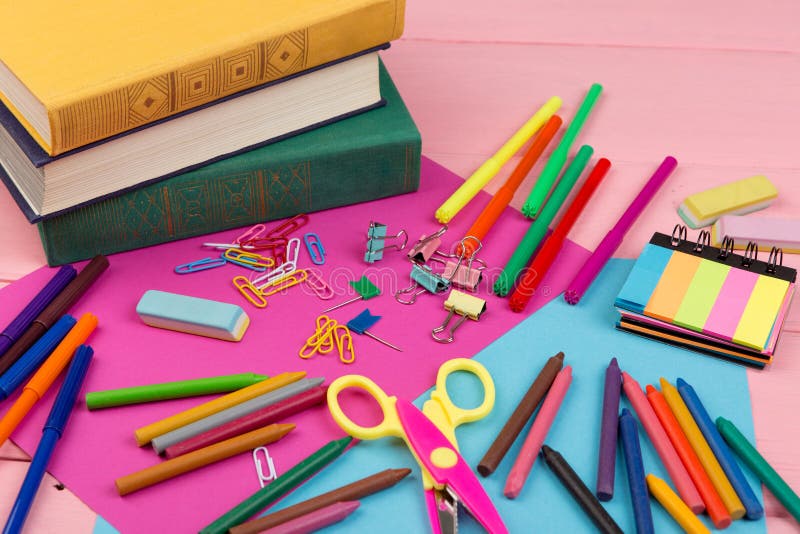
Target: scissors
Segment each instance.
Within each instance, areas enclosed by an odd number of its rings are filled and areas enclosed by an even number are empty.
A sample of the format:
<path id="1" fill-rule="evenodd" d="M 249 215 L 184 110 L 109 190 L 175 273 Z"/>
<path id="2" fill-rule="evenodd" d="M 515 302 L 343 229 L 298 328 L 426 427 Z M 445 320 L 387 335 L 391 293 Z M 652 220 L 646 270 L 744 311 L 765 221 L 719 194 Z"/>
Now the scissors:
<path id="1" fill-rule="evenodd" d="M 408 401 L 387 394 L 369 378 L 359 375 L 341 376 L 330 385 L 327 395 L 329 409 L 335 421 L 345 432 L 359 439 L 368 440 L 391 436 L 402 438 L 421 467 L 427 509 L 433 534 L 455 534 L 457 530 L 457 508 L 460 501 L 484 528 L 492 534 L 508 532 L 499 514 L 475 475 L 458 451 L 455 428 L 463 423 L 475 421 L 484 417 L 492 410 L 495 399 L 495 388 L 490 373 L 479 363 L 471 359 L 457 358 L 445 362 L 438 371 L 435 388 L 421 410 Z M 347 388 L 362 389 L 371 395 L 379 405 L 383 413 L 383 421 L 372 427 L 363 427 L 355 423 L 344 414 L 339 403 L 339 394 Z M 484 391 L 484 398 L 481 405 L 472 409 L 463 409 L 454 404 L 447 393 L 446 384 L 448 376 L 457 371 L 465 371 L 473 374 L 481 381 Z"/>

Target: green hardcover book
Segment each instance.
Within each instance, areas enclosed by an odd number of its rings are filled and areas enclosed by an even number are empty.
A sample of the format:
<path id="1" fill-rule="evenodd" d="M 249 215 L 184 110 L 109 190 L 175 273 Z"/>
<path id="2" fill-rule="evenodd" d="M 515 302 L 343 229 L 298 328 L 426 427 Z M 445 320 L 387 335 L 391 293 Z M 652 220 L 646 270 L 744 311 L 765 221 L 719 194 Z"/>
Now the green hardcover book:
<path id="1" fill-rule="evenodd" d="M 246 153 L 94 203 L 37 224 L 48 262 L 52 266 L 88 259 L 99 253 L 109 254 L 248 225 L 415 191 L 419 186 L 421 147 L 420 134 L 385 67 L 381 65 L 380 80 L 385 106 Z"/>

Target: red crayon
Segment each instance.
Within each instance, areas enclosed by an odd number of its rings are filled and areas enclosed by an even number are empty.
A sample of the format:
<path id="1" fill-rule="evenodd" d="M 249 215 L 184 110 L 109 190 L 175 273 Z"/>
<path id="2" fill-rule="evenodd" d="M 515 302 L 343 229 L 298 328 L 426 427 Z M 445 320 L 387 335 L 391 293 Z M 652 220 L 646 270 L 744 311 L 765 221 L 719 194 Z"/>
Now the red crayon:
<path id="1" fill-rule="evenodd" d="M 605 158 L 600 158 L 572 202 L 561 220 L 552 233 L 545 241 L 533 262 L 524 272 L 518 285 L 511 297 L 509 303 L 513 312 L 520 312 L 524 310 L 534 293 L 536 289 L 557 256 L 570 230 L 578 218 L 596 189 L 607 173 L 611 165 L 610 161 Z"/>

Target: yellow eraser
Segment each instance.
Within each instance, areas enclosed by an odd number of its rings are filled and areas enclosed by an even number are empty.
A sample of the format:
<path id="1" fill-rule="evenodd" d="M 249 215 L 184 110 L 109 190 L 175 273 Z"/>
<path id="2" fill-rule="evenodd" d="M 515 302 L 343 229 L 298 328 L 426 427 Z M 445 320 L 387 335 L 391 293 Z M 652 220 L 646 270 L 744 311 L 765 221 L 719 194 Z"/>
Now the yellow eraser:
<path id="1" fill-rule="evenodd" d="M 758 175 L 719 186 L 687 197 L 679 207 L 678 212 L 681 217 L 691 228 L 695 229 L 713 224 L 720 217 L 724 215 L 741 215 L 767 208 L 777 197 L 778 192 L 774 185 L 764 176 Z"/>

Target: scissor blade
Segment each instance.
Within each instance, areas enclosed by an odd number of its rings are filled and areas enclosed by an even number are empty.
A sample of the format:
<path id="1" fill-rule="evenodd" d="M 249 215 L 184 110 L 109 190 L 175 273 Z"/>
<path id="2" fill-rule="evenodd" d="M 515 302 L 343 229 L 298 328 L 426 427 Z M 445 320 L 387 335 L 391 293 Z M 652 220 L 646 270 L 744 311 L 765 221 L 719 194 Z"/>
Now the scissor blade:
<path id="1" fill-rule="evenodd" d="M 448 486 L 458 497 L 460 501 L 482 526 L 492 534 L 508 533 L 508 531 L 492 502 L 468 465 L 444 435 L 419 409 L 409 402 L 399 399 L 396 403 L 398 417 L 405 431 L 409 444 L 418 460 L 429 473 L 438 486 Z M 433 462 L 433 457 L 438 458 L 439 465 Z"/>
<path id="2" fill-rule="evenodd" d="M 458 508 L 458 502 L 456 497 L 447 491 L 433 490 L 434 494 L 440 530 L 441 534 L 457 534 L 458 530 L 458 520 L 457 516 Z"/>

